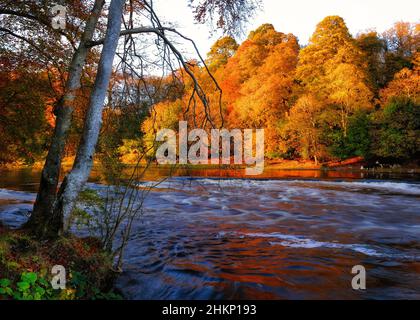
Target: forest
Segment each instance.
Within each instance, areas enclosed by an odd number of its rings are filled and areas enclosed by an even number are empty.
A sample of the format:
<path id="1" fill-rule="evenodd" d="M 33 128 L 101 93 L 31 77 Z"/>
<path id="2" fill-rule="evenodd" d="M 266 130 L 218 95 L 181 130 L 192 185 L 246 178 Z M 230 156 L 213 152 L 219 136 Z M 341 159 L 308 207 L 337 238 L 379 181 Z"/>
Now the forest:
<path id="1" fill-rule="evenodd" d="M 294 159 L 309 160 L 319 163 L 356 157 L 388 163 L 414 163 L 419 159 L 420 141 L 420 24 L 399 22 L 382 34 L 372 30 L 352 36 L 342 18 L 338 16 L 330 16 L 319 22 L 308 44 L 303 46 L 293 34 L 284 34 L 269 24 L 264 24 L 254 31 L 240 44 L 230 35 L 217 40 L 203 61 L 191 60 L 187 63 L 196 76 L 194 80 L 186 76 L 185 68 L 177 68 L 165 76 L 141 76 L 122 70 L 113 70 L 104 113 L 104 121 L 97 150 L 100 158 L 118 157 L 124 163 L 133 163 L 146 149 L 151 155 L 156 132 L 161 128 L 177 129 L 179 120 L 187 120 L 192 127 L 264 128 L 266 137 L 266 158 L 271 159 Z M 49 140 L 55 124 L 55 107 L 62 96 L 67 75 L 59 48 L 50 48 L 50 54 L 56 63 L 47 65 L 30 58 L 33 53 L 7 51 L 6 36 L 0 40 L 1 60 L 0 95 L 1 106 L 0 111 L 0 164 L 30 165 L 44 159 L 49 146 Z M 93 83 L 93 65 L 97 62 L 99 53 L 92 50 L 87 67 L 82 76 L 82 85 L 77 94 L 73 121 L 65 151 L 67 157 L 73 157 L 83 129 L 83 124 Z M 194 81 L 200 82 L 203 92 L 209 102 L 208 106 L 194 96 Z"/>
<path id="2" fill-rule="evenodd" d="M 418 215 L 420 140 L 420 23 L 393 20 L 386 31 L 365 30 L 352 35 L 342 16 L 327 16 L 316 25 L 308 43 L 265 23 L 245 36 L 243 27 L 264 6 L 261 0 L 183 0 L 195 24 L 207 24 L 212 34 L 223 34 L 205 56 L 195 42 L 159 13 L 153 0 L 62 0 L 57 4 L 44 0 L 0 1 L 0 300 L 207 299 L 381 299 L 418 297 L 419 246 Z M 264 132 L 264 151 L 256 141 L 256 166 L 266 169 L 258 178 L 241 176 L 242 166 L 215 165 L 225 151 L 236 151 L 236 144 L 216 137 L 214 163 L 200 167 L 172 148 L 171 159 L 183 160 L 180 167 L 158 166 L 157 149 L 165 142 L 156 138 L 161 129 L 170 129 L 174 140 L 194 144 L 185 127 L 206 134 L 224 129 L 244 134 L 244 160 L 253 158 L 252 138 Z M 353 266 L 368 266 L 370 293 L 353 284 Z M 198 151 L 205 159 L 208 143 Z M 242 160 L 242 152 L 226 160 Z M 267 158 L 270 168 L 257 166 Z"/>

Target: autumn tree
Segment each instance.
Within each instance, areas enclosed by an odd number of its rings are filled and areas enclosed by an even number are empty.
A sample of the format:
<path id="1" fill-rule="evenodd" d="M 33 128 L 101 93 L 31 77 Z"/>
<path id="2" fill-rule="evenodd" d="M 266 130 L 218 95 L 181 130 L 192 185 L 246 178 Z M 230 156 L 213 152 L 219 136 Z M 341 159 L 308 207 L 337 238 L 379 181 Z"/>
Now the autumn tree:
<path id="1" fill-rule="evenodd" d="M 158 145 L 156 145 L 156 140 L 157 134 L 160 130 L 164 129 L 168 129 L 172 130 L 177 131 L 179 130 L 178 125 L 179 121 L 182 120 L 183 111 L 183 102 L 180 100 L 173 101 L 167 101 L 159 103 L 153 106 L 152 111 L 151 109 L 150 114 L 142 124 L 141 129 L 144 134 L 143 143 L 144 148 L 146 153 L 149 157 L 153 158 L 156 152 Z"/>
<path id="2" fill-rule="evenodd" d="M 420 141 L 420 105 L 407 97 L 401 96 L 402 97 L 394 96 L 387 103 L 383 108 L 375 113 L 373 118 L 372 143 L 373 148 L 372 153 L 377 157 L 388 161 L 400 163 L 405 161 L 419 159 Z"/>
<path id="3" fill-rule="evenodd" d="M 9 59 L 3 58 L 0 64 L 1 68 L 0 75 L 0 164 L 21 161 L 29 165 L 42 157 L 46 147 L 48 135 L 51 131 L 50 113 L 54 99 L 54 93 L 49 84 L 48 73 L 36 64 L 27 61 L 18 63 Z"/>
<path id="4" fill-rule="evenodd" d="M 119 39 L 122 36 L 126 37 L 124 52 L 130 51 L 138 60 L 139 54 L 133 46 L 135 34 L 152 35 L 164 44 L 162 56 L 171 52 L 187 71 L 190 77 L 194 77 L 180 52 L 165 34 L 170 33 L 181 36 L 175 29 L 164 27 L 154 9 L 152 4 L 147 1 L 131 1 L 127 4 L 122 0 L 112 0 L 109 6 L 105 8 L 105 0 L 97 0 L 89 2 L 72 1 L 68 3 L 70 15 L 74 11 L 85 9 L 84 14 L 74 21 L 77 28 L 66 30 L 51 30 L 51 4 L 40 4 L 36 1 L 27 1 L 16 7 L 9 1 L 0 1 L 0 13 L 3 23 L 0 30 L 5 32 L 12 38 L 18 39 L 27 45 L 30 50 L 51 54 L 48 50 L 30 40 L 24 28 L 15 26 L 30 26 L 37 33 L 46 30 L 55 38 L 67 38 L 69 45 L 69 60 L 63 64 L 67 71 L 64 93 L 56 110 L 56 122 L 54 134 L 42 175 L 40 188 L 31 218 L 28 225 L 39 236 L 56 237 L 63 230 L 63 216 L 71 212 L 78 194 L 86 182 L 90 173 L 101 124 L 103 107 Z M 102 46 L 101 55 L 86 115 L 84 128 L 73 168 L 64 180 L 57 194 L 57 187 L 59 182 L 61 161 L 71 123 L 71 119 L 74 108 L 73 104 L 80 86 L 80 79 L 90 52 Z M 206 16 L 218 17 L 219 26 L 225 29 L 236 25 L 238 18 L 243 17 L 247 11 L 255 9 L 251 5 L 254 1 L 231 0 L 227 6 L 225 2 L 213 1 L 193 1 L 193 8 L 199 21 L 204 22 Z M 205 103 L 205 95 L 199 84 L 195 82 L 197 96 Z M 148 20 L 148 27 L 136 27 L 135 22 L 142 17 Z M 245 6 L 237 6 L 239 1 Z M 77 30 L 72 38 L 72 30 Z M 57 57 L 62 56 L 62 48 Z M 123 54 L 124 62 L 128 55 Z M 122 31 L 122 21 L 125 29 Z"/>
<path id="5" fill-rule="evenodd" d="M 387 83 L 393 79 L 395 74 L 404 68 L 410 68 L 413 55 L 415 54 L 420 46 L 420 23 L 401 22 L 394 23 L 394 26 L 385 32 L 382 36 L 387 46 L 387 51 L 385 57 L 385 79 Z"/>
<path id="6" fill-rule="evenodd" d="M 104 175 L 108 180 L 109 184 L 113 184 L 111 180 L 121 176 L 125 164 L 137 164 L 142 154 L 142 144 L 143 134 L 140 128 L 142 122 L 149 116 L 149 112 L 155 104 L 166 100 L 171 101 L 178 98 L 181 91 L 181 85 L 173 81 L 170 76 L 163 78 L 156 76 L 147 76 L 143 77 L 132 76 L 122 73 L 114 73 L 111 79 L 107 102 L 104 110 L 102 127 L 96 152 L 99 162 L 103 169 Z"/>
<path id="7" fill-rule="evenodd" d="M 325 155 L 325 148 L 322 143 L 321 117 L 322 105 L 314 95 L 307 94 L 300 97 L 290 110 L 281 128 L 281 137 L 285 144 L 283 147 L 283 154 L 288 155 L 297 156 L 307 160 L 313 159 L 317 164 Z"/>
<path id="8" fill-rule="evenodd" d="M 388 104 L 392 98 L 399 97 L 403 97 L 408 99 L 414 102 L 415 104 L 420 105 L 420 51 L 413 55 L 413 62 L 412 60 L 413 68 L 405 68 L 403 69 L 395 75 L 393 80 L 389 83 L 387 87 L 380 92 L 382 107 Z"/>
<path id="9" fill-rule="evenodd" d="M 420 45 L 420 24 L 416 23 L 412 23 L 406 22 L 400 21 L 402 22 L 396 22 L 393 27 L 386 31 L 385 31 L 383 36 L 387 44 L 389 50 L 398 54 L 403 57 L 409 58 L 416 53 Z"/>
<path id="10" fill-rule="evenodd" d="M 310 39 L 308 46 L 302 49 L 299 56 L 299 62 L 296 74 L 297 79 L 310 91 L 317 92 L 319 88 L 323 94 L 325 91 L 326 75 L 340 63 L 344 63 L 353 64 L 360 68 L 363 67 L 362 53 L 349 32 L 344 20 L 340 17 L 336 16 L 328 16 L 318 24 L 314 33 Z"/>
<path id="11" fill-rule="evenodd" d="M 217 40 L 212 46 L 207 56 L 207 61 L 206 59 L 208 65 L 211 69 L 216 71 L 227 64 L 229 59 L 235 54 L 239 46 L 235 39 L 230 36 L 226 36 Z"/>
<path id="12" fill-rule="evenodd" d="M 323 104 L 328 125 L 324 126 L 325 130 L 326 141 L 328 145 L 328 136 L 339 136 L 345 141 L 349 133 L 349 119 L 362 110 L 371 110 L 373 95 L 364 54 L 349 32 L 343 19 L 337 16 L 329 16 L 319 23 L 307 47 L 301 50 L 296 75 L 301 87 L 299 90 L 306 94 L 312 94 Z"/>
<path id="13" fill-rule="evenodd" d="M 411 69 L 405 68 L 398 72 L 388 86 L 381 91 L 381 109 L 374 113 L 373 118 L 373 129 L 371 133 L 373 142 L 373 153 L 378 157 L 389 159 L 396 161 L 405 161 L 419 157 L 420 143 L 420 52 L 414 53 Z"/>
<path id="14" fill-rule="evenodd" d="M 227 111 L 227 120 L 230 127 L 245 128 L 264 128 L 266 136 L 266 152 L 273 154 L 278 151 L 278 123 L 285 115 L 289 107 L 289 100 L 291 96 L 294 77 L 294 71 L 296 67 L 299 48 L 296 37 L 290 34 L 286 34 L 276 31 L 272 25 L 266 24 L 250 33 L 249 37 L 239 48 L 235 56 L 230 59 L 224 70 L 224 76 L 221 82 L 228 106 Z"/>
<path id="15" fill-rule="evenodd" d="M 162 101 L 156 103 L 151 106 L 148 116 L 142 124 L 141 129 L 144 135 L 143 140 L 144 147 L 147 151 L 148 156 L 153 158 L 156 150 L 158 146 L 155 142 L 157 132 L 163 129 L 171 129 L 178 133 L 178 125 L 179 121 L 186 121 L 190 128 L 201 128 L 206 130 L 210 133 L 210 129 L 222 127 L 224 111 L 223 107 L 224 103 L 220 100 L 222 97 L 220 92 L 212 77 L 208 74 L 207 67 L 212 68 L 214 75 L 218 74 L 219 69 L 215 69 L 215 65 L 211 63 L 212 59 L 207 59 L 208 65 L 204 66 L 198 65 L 197 61 L 190 61 L 189 64 L 194 73 L 196 78 L 201 84 L 206 93 L 206 100 L 212 105 L 218 107 L 209 109 L 202 101 L 194 96 L 194 81 L 190 78 L 186 77 L 186 73 L 184 69 L 177 70 L 178 79 L 180 80 L 177 97 L 168 96 Z"/>
<path id="16" fill-rule="evenodd" d="M 369 32 L 358 34 L 356 40 L 357 44 L 364 53 L 364 59 L 367 63 L 368 68 L 367 70 L 369 77 L 369 83 L 373 90 L 376 95 L 378 94 L 379 90 L 383 88 L 386 84 L 387 78 L 386 71 L 385 56 L 388 48 L 387 43 L 376 31 L 369 31 Z"/>
<path id="17" fill-rule="evenodd" d="M 353 64 L 345 63 L 341 63 L 336 66 L 326 77 L 327 82 L 326 89 L 328 93 L 327 100 L 329 103 L 335 106 L 339 117 L 339 123 L 344 137 L 346 137 L 348 132 L 348 120 L 350 116 L 361 110 L 369 110 L 372 106 L 371 102 L 373 97 L 373 95 L 370 89 L 366 83 L 366 76 L 363 70 L 362 70 Z"/>

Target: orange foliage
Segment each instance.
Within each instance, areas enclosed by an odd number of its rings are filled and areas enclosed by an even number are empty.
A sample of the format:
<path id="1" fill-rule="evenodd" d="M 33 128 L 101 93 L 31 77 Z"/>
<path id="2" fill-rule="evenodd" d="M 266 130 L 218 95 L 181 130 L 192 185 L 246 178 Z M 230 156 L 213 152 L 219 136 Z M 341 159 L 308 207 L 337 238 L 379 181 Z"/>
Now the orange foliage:
<path id="1" fill-rule="evenodd" d="M 369 142 L 350 139 L 367 139 L 362 127 L 356 128 L 360 132 L 353 136 L 347 132 L 354 129 L 354 117 L 372 112 L 375 99 L 392 69 L 387 67 L 386 50 L 403 50 L 407 56 L 415 55 L 413 69 L 406 68 L 399 72 L 387 88 L 381 91 L 381 99 L 384 104 L 391 96 L 404 95 L 418 101 L 420 93 L 419 55 L 412 52 L 418 48 L 418 25 L 415 30 L 410 24 L 398 24 L 382 38 L 375 32 L 359 35 L 357 42 L 351 35 L 343 19 L 337 16 L 329 16 L 319 23 L 307 47 L 300 49 L 297 38 L 293 35 L 277 32 L 271 24 L 264 24 L 250 34 L 240 46 L 230 37 L 222 38 L 215 43 L 208 55 L 207 64 L 223 91 L 222 106 L 219 105 L 219 92 L 205 68 L 196 64 L 191 67 L 209 102 L 211 110 L 206 110 L 199 98 L 192 99 L 193 83 L 185 74 L 184 70 L 177 71 L 184 80 L 184 93 L 177 99 L 158 104 L 142 127 L 147 139 L 152 141 L 152 133 L 161 128 L 175 128 L 179 120 L 186 119 L 191 127 L 207 127 L 206 112 L 215 120 L 216 127 L 222 123 L 218 112 L 222 111 L 225 128 L 265 128 L 265 148 L 268 156 L 298 157 L 316 162 L 335 158 L 327 145 L 334 139 L 334 143 L 353 144 L 348 147 L 350 155 L 360 156 L 361 152 L 358 148 Z M 398 40 L 402 49 L 392 49 L 392 45 L 398 46 Z"/>
<path id="2" fill-rule="evenodd" d="M 395 75 L 394 80 L 389 83 L 388 87 L 382 90 L 380 94 L 381 98 L 382 105 L 386 105 L 392 97 L 401 96 L 408 98 L 415 102 L 415 103 L 420 104 L 420 52 L 417 52 L 414 57 L 414 65 L 412 69 L 405 68 Z"/>

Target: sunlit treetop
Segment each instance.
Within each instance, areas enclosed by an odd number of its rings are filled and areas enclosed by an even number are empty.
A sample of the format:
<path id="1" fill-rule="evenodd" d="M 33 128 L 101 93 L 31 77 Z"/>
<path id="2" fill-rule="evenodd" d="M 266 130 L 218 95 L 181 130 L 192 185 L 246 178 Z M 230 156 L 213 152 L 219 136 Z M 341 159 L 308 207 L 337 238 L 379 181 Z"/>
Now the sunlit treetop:
<path id="1" fill-rule="evenodd" d="M 217 69 L 224 65 L 228 62 L 228 59 L 232 57 L 236 52 L 239 46 L 235 39 L 229 36 L 225 36 L 216 41 L 207 55 L 207 62 L 209 66 L 213 69 Z"/>
<path id="2" fill-rule="evenodd" d="M 363 59 L 363 53 L 352 37 L 343 19 L 337 16 L 329 16 L 319 23 L 307 47 L 301 50 L 297 72 L 297 77 L 303 84 L 313 86 L 313 90 L 318 90 L 320 85 L 322 86 L 323 78 L 334 68 L 341 63 L 352 64 L 364 69 L 366 63 Z"/>
<path id="3" fill-rule="evenodd" d="M 390 50 L 402 55 L 406 57 L 411 57 L 420 47 L 420 23 L 415 24 L 406 22 L 396 22 L 393 27 L 388 30 L 384 33 L 384 37 Z"/>

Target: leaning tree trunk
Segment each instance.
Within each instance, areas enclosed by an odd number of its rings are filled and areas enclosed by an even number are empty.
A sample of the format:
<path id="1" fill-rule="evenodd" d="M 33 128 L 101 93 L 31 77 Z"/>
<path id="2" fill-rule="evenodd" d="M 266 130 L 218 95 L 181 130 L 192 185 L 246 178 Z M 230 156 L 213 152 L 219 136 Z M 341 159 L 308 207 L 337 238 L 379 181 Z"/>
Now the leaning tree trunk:
<path id="1" fill-rule="evenodd" d="M 85 29 L 78 47 L 73 56 L 69 70 L 65 91 L 63 97 L 55 108 L 56 122 L 54 133 L 41 177 L 40 185 L 33 211 L 27 225 L 37 235 L 42 237 L 49 233 L 50 228 L 56 229 L 61 222 L 54 219 L 52 215 L 56 198 L 57 188 L 59 181 L 62 157 L 68 134 L 71 124 L 73 110 L 77 91 L 80 87 L 80 82 L 81 76 L 89 50 L 88 43 L 92 41 L 95 29 L 103 7 L 106 0 L 96 0 L 89 18 L 86 24 Z"/>
<path id="2" fill-rule="evenodd" d="M 113 63 L 120 34 L 121 28 L 121 19 L 125 0 L 112 0 L 110 5 L 107 30 L 93 90 L 91 94 L 88 112 L 87 113 L 81 141 L 79 145 L 75 161 L 71 171 L 64 180 L 60 188 L 53 214 L 53 219 L 59 223 L 53 226 L 53 231 L 59 233 L 63 230 L 63 218 L 69 215 L 73 209 L 78 196 L 87 181 L 91 171 L 93 163 L 93 158 L 102 123 L 102 113 L 112 71 Z"/>

